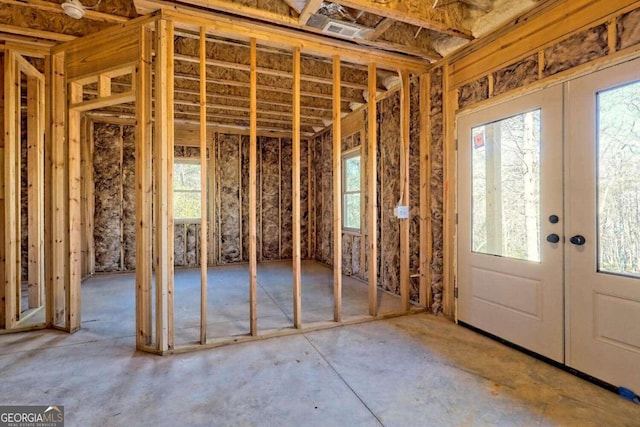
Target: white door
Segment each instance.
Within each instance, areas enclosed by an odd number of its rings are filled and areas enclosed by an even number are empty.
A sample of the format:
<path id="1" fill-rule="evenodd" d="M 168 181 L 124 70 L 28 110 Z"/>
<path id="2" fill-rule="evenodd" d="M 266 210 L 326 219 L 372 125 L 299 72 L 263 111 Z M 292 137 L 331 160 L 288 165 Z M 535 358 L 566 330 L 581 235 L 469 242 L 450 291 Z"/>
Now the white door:
<path id="1" fill-rule="evenodd" d="M 461 321 L 559 362 L 564 362 L 563 317 L 563 257 L 562 230 L 563 224 L 562 139 L 563 95 L 561 85 L 458 117 L 458 317 Z"/>
<path id="2" fill-rule="evenodd" d="M 617 386 L 625 386 L 639 392 L 640 388 L 640 59 L 571 81 L 568 85 L 566 224 L 566 283 L 568 288 L 567 319 L 567 365 Z"/>

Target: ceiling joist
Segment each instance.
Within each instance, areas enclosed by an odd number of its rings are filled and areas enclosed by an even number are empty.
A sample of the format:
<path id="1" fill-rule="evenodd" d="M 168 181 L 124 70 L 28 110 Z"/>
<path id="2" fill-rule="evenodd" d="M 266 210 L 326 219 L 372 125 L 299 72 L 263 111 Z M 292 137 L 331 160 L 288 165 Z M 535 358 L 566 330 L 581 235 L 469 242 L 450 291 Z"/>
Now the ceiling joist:
<path id="1" fill-rule="evenodd" d="M 474 38 L 470 31 L 454 23 L 444 10 L 439 9 L 435 9 L 426 1 L 411 2 L 407 1 L 394 0 L 387 2 L 379 2 L 368 0 L 335 0 L 334 2 L 341 5 L 410 24 L 444 34 L 470 40 Z"/>

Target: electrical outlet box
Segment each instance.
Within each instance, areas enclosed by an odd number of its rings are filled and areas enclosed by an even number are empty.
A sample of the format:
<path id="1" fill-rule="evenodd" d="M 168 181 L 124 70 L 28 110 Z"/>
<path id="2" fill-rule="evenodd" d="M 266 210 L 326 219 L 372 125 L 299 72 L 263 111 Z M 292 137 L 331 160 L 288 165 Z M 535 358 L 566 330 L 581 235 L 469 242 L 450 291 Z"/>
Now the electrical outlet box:
<path id="1" fill-rule="evenodd" d="M 409 207 L 405 205 L 397 205 L 395 209 L 395 216 L 399 219 L 408 219 L 409 217 Z"/>

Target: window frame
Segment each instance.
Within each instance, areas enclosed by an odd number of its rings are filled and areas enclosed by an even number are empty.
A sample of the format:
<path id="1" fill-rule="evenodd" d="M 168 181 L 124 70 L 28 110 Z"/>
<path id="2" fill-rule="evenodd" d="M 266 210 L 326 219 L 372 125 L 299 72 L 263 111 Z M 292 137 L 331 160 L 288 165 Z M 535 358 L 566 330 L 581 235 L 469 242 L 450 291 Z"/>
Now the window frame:
<path id="1" fill-rule="evenodd" d="M 341 155 L 341 172 L 342 218 L 341 225 L 343 233 L 348 233 L 362 235 L 363 191 L 363 167 L 362 160 L 363 162 L 362 145 L 357 145 L 359 146 L 346 150 L 344 150 Z M 360 206 L 359 227 L 357 228 L 349 227 L 345 226 L 345 219 L 347 215 L 345 215 L 346 204 L 345 201 L 346 196 L 352 194 L 360 194 Z M 346 161 L 357 157 L 360 157 L 360 185 L 358 191 L 347 191 L 346 186 Z"/>
<path id="2" fill-rule="evenodd" d="M 173 208 L 174 224 L 200 224 L 202 221 L 201 214 L 199 217 L 187 218 L 176 218 L 175 199 L 176 201 L 175 194 L 178 193 L 183 193 L 198 194 L 198 199 L 201 204 L 202 187 L 197 190 L 177 190 L 175 187 L 175 178 L 174 176 L 173 195 Z M 200 168 L 200 157 L 174 157 L 174 163 L 172 172 L 175 176 L 175 165 L 182 164 L 197 165 L 200 173 L 200 179 L 202 179 L 202 172 Z M 202 209 L 202 206 L 200 206 L 200 213 Z"/>

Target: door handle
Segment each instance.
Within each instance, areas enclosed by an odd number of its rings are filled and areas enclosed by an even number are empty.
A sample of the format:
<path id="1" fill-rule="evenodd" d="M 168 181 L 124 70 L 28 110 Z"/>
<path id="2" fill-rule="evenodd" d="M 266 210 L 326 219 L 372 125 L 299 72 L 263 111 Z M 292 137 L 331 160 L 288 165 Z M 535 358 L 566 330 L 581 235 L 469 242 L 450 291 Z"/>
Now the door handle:
<path id="1" fill-rule="evenodd" d="M 575 235 L 570 238 L 570 242 L 575 245 L 577 246 L 581 246 L 585 244 L 586 240 L 584 236 L 580 235 Z"/>
<path id="2" fill-rule="evenodd" d="M 560 241 L 560 237 L 556 234 L 555 233 L 547 235 L 546 240 L 547 242 L 554 243 L 554 244 L 559 242 Z"/>

